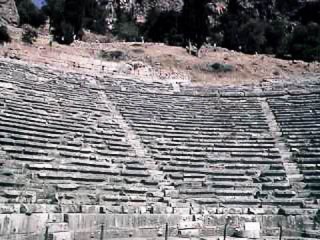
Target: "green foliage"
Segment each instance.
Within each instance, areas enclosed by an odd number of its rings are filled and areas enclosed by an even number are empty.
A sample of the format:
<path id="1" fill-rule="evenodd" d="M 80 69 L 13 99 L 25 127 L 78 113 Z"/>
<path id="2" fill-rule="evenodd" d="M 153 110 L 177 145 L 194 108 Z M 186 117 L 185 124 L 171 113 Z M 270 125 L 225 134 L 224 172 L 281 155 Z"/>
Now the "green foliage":
<path id="1" fill-rule="evenodd" d="M 209 71 L 207 72 L 221 73 L 232 72 L 234 68 L 233 67 L 233 66 L 229 64 L 219 63 L 215 62 L 217 63 L 213 63 L 207 64 L 204 70 Z"/>
<path id="2" fill-rule="evenodd" d="M 265 31 L 266 41 L 265 52 L 268 53 L 273 53 L 277 56 L 282 57 L 287 53 L 288 49 L 287 50 L 289 36 L 288 25 L 289 24 L 285 21 L 281 20 L 275 20 L 266 26 L 266 33 Z"/>
<path id="3" fill-rule="evenodd" d="M 296 27 L 292 35 L 292 37 L 290 43 L 289 50 L 292 55 L 293 58 L 297 59 L 301 59 L 307 61 L 312 61 L 316 60 L 319 61 L 320 59 L 320 28 L 319 24 L 315 23 L 310 23 L 307 25 L 300 25 Z"/>
<path id="4" fill-rule="evenodd" d="M 68 44 L 72 43 L 75 35 L 77 39 L 81 39 L 83 35 L 83 28 L 87 28 L 97 33 L 103 34 L 106 33 L 106 11 L 94 0 L 84 0 L 80 1 L 76 0 L 46 0 L 46 4 L 43 9 L 50 19 L 50 24 L 53 29 L 53 33 L 57 41 L 61 43 Z"/>
<path id="5" fill-rule="evenodd" d="M 291 12 L 293 10 L 297 9 L 299 5 L 299 0 L 277 0 L 276 3 L 277 9 L 283 14 L 288 13 L 286 12 Z"/>
<path id="6" fill-rule="evenodd" d="M 85 16 L 85 8 L 89 0 L 81 0 L 83 1 L 75 0 L 66 0 L 65 2 L 64 11 L 64 15 L 65 21 L 73 27 L 75 33 L 78 34 L 78 32 L 82 29 L 83 25 L 83 21 Z M 69 32 L 70 29 L 70 26 L 67 26 Z"/>
<path id="7" fill-rule="evenodd" d="M 241 8 L 237 0 L 233 0 L 229 2 L 228 10 L 221 19 L 222 23 L 221 30 L 223 32 L 223 36 L 222 45 L 227 48 L 236 50 L 240 50 L 247 53 L 263 52 L 265 48 L 267 41 L 266 36 L 266 32 L 268 25 L 265 21 L 263 21 L 256 17 L 253 17 L 251 13 L 247 13 Z"/>
<path id="8" fill-rule="evenodd" d="M 75 15 L 79 9 L 78 8 L 73 12 L 71 9 L 71 5 L 68 0 L 47 0 L 45 5 L 43 9 L 47 13 L 50 18 L 50 25 L 52 28 L 52 32 L 54 36 L 54 39 L 60 43 L 67 44 L 71 44 L 74 40 L 75 28 L 75 24 L 79 28 L 80 23 L 76 23 L 76 19 Z M 67 7 L 68 4 L 68 9 Z"/>
<path id="9" fill-rule="evenodd" d="M 315 22 L 319 24 L 320 24 L 320 2 L 318 1 L 309 1 L 309 3 L 307 4 L 302 8 L 298 12 L 295 17 L 295 21 L 296 20 L 305 25 L 306 25 L 311 22 Z"/>
<path id="10" fill-rule="evenodd" d="M 263 53 L 274 54 L 279 57 L 286 57 L 291 55 L 294 58 L 308 61 L 319 60 L 319 43 L 320 39 L 319 30 L 319 23 L 312 23 L 309 21 L 319 22 L 319 18 L 320 8 L 320 3 L 310 3 L 305 5 L 299 12 L 294 10 L 300 3 L 296 0 L 280 0 L 276 1 L 276 8 L 272 11 L 275 13 L 281 13 L 281 15 L 273 14 L 269 15 L 267 20 L 258 15 L 254 17 L 252 13 L 246 11 L 240 7 L 238 0 L 229 0 L 228 10 L 221 19 L 222 25 L 220 31 L 223 35 L 222 46 L 231 49 L 240 50 L 246 53 L 252 53 L 256 52 Z M 293 18 L 301 22 L 296 28 L 291 23 Z M 285 16 L 289 12 L 293 12 L 297 15 Z"/>
<path id="11" fill-rule="evenodd" d="M 257 19 L 249 19 L 249 21 L 241 25 L 238 30 L 239 43 L 241 47 L 244 52 L 249 53 L 261 52 L 266 42 L 265 33 L 266 25 L 261 21 Z"/>
<path id="12" fill-rule="evenodd" d="M 62 33 L 61 40 L 60 38 L 61 43 L 68 44 L 68 45 L 72 43 L 74 40 L 74 29 L 73 25 L 67 22 L 62 22 L 61 25 L 61 29 Z"/>
<path id="13" fill-rule="evenodd" d="M 38 34 L 36 30 L 32 27 L 29 25 L 25 25 L 23 26 L 22 41 L 25 43 L 29 44 L 33 44 L 36 40 L 38 36 Z"/>
<path id="14" fill-rule="evenodd" d="M 180 26 L 179 22 L 180 18 L 179 13 L 173 11 L 167 12 L 161 12 L 155 8 L 148 12 L 147 21 L 143 30 L 145 39 L 148 41 L 157 42 L 164 42 L 170 45 L 183 45 L 184 39 L 183 41 L 183 36 L 179 28 Z"/>
<path id="15" fill-rule="evenodd" d="M 11 38 L 8 32 L 8 30 L 6 26 L 2 25 L 0 25 L 0 44 L 2 44 L 6 42 L 11 42 Z"/>
<path id="16" fill-rule="evenodd" d="M 208 15 L 207 8 L 208 0 L 185 0 L 181 18 L 181 26 L 183 35 L 185 40 L 185 45 L 190 41 L 199 49 L 204 43 L 208 34 L 208 18 L 207 20 Z"/>
<path id="17" fill-rule="evenodd" d="M 106 34 L 107 26 L 106 20 L 107 16 L 105 9 L 98 5 L 97 5 L 93 7 L 92 7 L 91 11 L 88 11 L 88 17 L 87 15 L 84 19 L 84 27 L 91 30 L 96 33 L 101 34 Z"/>
<path id="18" fill-rule="evenodd" d="M 54 36 L 54 39 L 58 41 L 58 42 L 62 42 L 63 31 L 62 30 L 62 24 L 64 20 L 64 10 L 65 0 L 46 0 L 46 4 L 43 8 L 43 11 L 49 16 L 50 22 L 50 27 L 52 32 Z"/>
<path id="19" fill-rule="evenodd" d="M 184 6 L 181 12 L 160 12 L 154 8 L 148 14 L 146 24 L 142 26 L 136 24 L 134 12 L 128 13 L 118 6 L 116 13 L 118 19 L 113 32 L 118 38 L 128 41 L 138 41 L 142 34 L 147 41 L 162 42 L 172 45 L 188 45 L 189 41 L 198 49 L 207 41 L 235 50 L 240 50 L 246 53 L 263 53 L 274 54 L 279 57 L 286 57 L 290 55 L 294 58 L 310 61 L 319 59 L 319 25 L 320 3 L 316 2 L 307 3 L 302 6 L 299 0 L 277 0 L 273 3 L 262 1 L 249 1 L 252 5 L 248 6 L 239 0 L 227 0 L 227 9 L 222 16 L 212 16 L 212 5 L 209 0 L 184 0 Z M 97 33 L 106 34 L 107 26 L 106 22 L 107 10 L 98 4 L 96 0 L 46 0 L 46 6 L 42 9 L 50 18 L 50 23 L 55 39 L 61 43 L 70 44 L 76 38 L 81 39 L 83 32 L 83 28 L 89 29 Z M 30 23 L 30 16 L 36 15 L 34 9 L 30 4 L 31 0 L 16 0 L 17 5 L 25 4 L 22 14 L 22 20 Z M 292 21 L 299 23 L 295 29 Z M 142 6 L 145 1 L 139 1 Z"/>
<path id="20" fill-rule="evenodd" d="M 20 18 L 20 25 L 28 24 L 36 28 L 40 27 L 41 25 L 45 24 L 47 18 L 44 12 L 36 7 L 32 0 L 16 0 L 16 3 L 18 11 Z"/>
<path id="21" fill-rule="evenodd" d="M 123 14 L 125 13 L 121 14 L 119 19 L 115 27 L 114 33 L 121 39 L 128 41 L 137 41 L 139 38 L 139 28 L 131 17 L 127 14 Z"/>

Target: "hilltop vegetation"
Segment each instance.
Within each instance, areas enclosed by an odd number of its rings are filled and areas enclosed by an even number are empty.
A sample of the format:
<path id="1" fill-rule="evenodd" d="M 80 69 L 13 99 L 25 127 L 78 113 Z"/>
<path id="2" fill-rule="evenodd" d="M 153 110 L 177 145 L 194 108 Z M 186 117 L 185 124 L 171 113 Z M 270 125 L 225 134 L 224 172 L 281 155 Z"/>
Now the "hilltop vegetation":
<path id="1" fill-rule="evenodd" d="M 190 42 L 198 49 L 205 43 L 216 45 L 250 54 L 257 53 L 273 54 L 279 57 L 299 59 L 307 61 L 320 60 L 320 1 L 305 2 L 297 0 L 278 0 L 274 1 L 260 0 L 231 0 L 227 1 L 217 0 L 181 0 L 172 1 L 171 5 L 165 0 L 137 0 L 134 6 L 121 5 L 121 1 L 116 1 L 111 5 L 105 5 L 95 0 L 46 0 L 45 6 L 40 10 L 35 7 L 31 0 L 16 0 L 22 24 L 27 23 L 35 27 L 42 25 L 47 16 L 50 20 L 50 24 L 54 39 L 60 43 L 70 44 L 76 39 L 82 39 L 85 28 L 99 34 L 112 34 L 119 39 L 129 41 L 138 41 L 143 37 L 145 41 L 156 42 L 162 42 L 176 46 L 187 46 Z M 171 6 L 174 2 L 177 5 Z"/>

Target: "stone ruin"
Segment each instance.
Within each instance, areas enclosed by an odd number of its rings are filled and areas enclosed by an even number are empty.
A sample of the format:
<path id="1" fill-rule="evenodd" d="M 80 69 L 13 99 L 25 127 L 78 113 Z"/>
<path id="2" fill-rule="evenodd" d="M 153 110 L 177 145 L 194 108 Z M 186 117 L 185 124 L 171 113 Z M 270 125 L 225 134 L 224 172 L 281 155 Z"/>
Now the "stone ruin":
<path id="1" fill-rule="evenodd" d="M 259 86 L 219 87 L 195 87 L 183 84 L 177 90 L 172 84 L 97 77 L 75 73 L 65 73 L 39 66 L 31 66 L 18 61 L 0 59 L 0 239 L 65 240 L 82 240 L 138 237 L 143 238 L 196 236 L 203 238 L 223 235 L 225 228 L 227 236 L 268 239 L 278 237 L 280 233 L 288 239 L 319 238 L 320 156 L 320 79 L 316 76 L 308 76 L 300 80 L 264 82 Z"/>

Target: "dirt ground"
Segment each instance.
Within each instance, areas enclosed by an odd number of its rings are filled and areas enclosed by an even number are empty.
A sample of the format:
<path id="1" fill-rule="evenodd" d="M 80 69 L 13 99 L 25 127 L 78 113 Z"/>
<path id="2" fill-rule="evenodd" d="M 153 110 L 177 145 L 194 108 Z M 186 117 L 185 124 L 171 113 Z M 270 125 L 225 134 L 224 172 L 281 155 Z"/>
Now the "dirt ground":
<path id="1" fill-rule="evenodd" d="M 187 53 L 186 48 L 167 46 L 163 44 L 151 43 L 94 43 L 76 42 L 70 46 L 59 45 L 55 42 L 51 48 L 49 45 L 49 36 L 41 33 L 36 42 L 32 45 L 23 44 L 20 40 L 21 36 L 21 29 L 11 29 L 13 37 L 13 42 L 4 46 L 0 47 L 0 56 L 23 60 L 31 63 L 42 64 L 67 71 L 88 72 L 96 75 L 104 73 L 100 71 L 111 70 L 115 75 L 117 71 L 139 78 L 150 78 L 150 77 L 164 81 L 167 79 L 188 80 L 197 85 L 231 85 L 256 84 L 265 79 L 285 79 L 294 76 L 299 76 L 305 73 L 320 73 L 320 62 L 308 63 L 300 61 L 289 61 L 277 59 L 270 56 L 257 54 L 253 55 L 249 55 L 220 48 L 205 48 L 201 50 L 200 57 L 193 56 Z M 125 61 L 109 62 L 103 61 L 100 56 L 101 50 L 108 51 L 119 50 L 125 52 L 127 57 Z M 215 63 L 231 65 L 233 70 L 229 72 L 209 72 L 205 66 Z M 139 63 L 137 68 L 135 63 Z"/>

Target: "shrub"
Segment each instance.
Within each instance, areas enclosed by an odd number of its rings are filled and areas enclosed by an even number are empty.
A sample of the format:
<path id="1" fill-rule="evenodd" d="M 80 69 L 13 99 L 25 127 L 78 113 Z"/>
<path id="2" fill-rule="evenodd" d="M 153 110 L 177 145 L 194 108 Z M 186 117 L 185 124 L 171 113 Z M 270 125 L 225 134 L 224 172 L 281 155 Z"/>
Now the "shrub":
<path id="1" fill-rule="evenodd" d="M 36 40 L 38 36 L 38 34 L 36 30 L 32 27 L 29 25 L 24 25 L 23 27 L 22 40 L 24 43 L 33 44 Z"/>
<path id="2" fill-rule="evenodd" d="M 101 50 L 100 52 L 100 56 L 103 60 L 110 61 L 122 61 L 127 59 L 127 54 L 125 52 L 118 50 L 109 51 Z"/>
<path id="3" fill-rule="evenodd" d="M 213 63 L 207 64 L 204 70 L 210 72 L 216 73 L 220 73 L 224 72 L 224 73 L 228 72 L 232 72 L 234 68 L 233 67 L 233 66 L 229 64 L 219 63 L 215 62 L 217 63 Z"/>
<path id="4" fill-rule="evenodd" d="M 11 42 L 11 38 L 8 32 L 8 30 L 6 26 L 0 26 L 0 44 L 2 44 L 6 42 Z"/>

